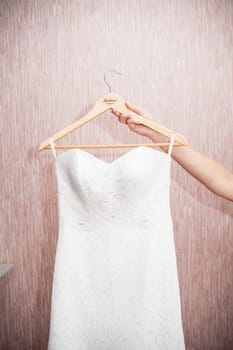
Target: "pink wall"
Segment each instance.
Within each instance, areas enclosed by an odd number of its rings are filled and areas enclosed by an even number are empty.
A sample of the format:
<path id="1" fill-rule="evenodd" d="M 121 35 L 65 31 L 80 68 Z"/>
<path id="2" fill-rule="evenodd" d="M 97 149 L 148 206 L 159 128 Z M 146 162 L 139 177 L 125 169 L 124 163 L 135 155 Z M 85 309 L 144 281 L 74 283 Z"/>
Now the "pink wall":
<path id="1" fill-rule="evenodd" d="M 232 137 L 233 131 L 232 115 L 233 109 L 233 2 L 229 0 L 182 0 L 134 1 L 126 0 L 78 1 L 72 0 L 10 1 L 2 0 L 0 4 L 0 20 L 1 131 L 0 146 L 1 198 L 0 263 L 14 263 L 14 269 L 0 279 L 0 350 L 46 350 L 48 338 L 52 280 L 58 228 L 56 184 L 52 151 L 37 152 L 38 145 L 46 138 L 84 115 L 102 94 L 108 91 L 103 81 L 104 72 L 111 68 L 119 70 L 123 76 L 112 73 L 107 77 L 115 91 L 134 104 L 147 110 L 164 125 L 186 136 L 192 146 L 221 162 L 224 166 L 233 171 Z M 173 161 L 172 165 L 171 204 L 181 293 L 186 347 L 190 350 L 225 350 L 233 348 L 233 266 L 232 262 L 233 242 L 233 207 L 231 202 L 214 195 Z M 141 142 L 141 138 L 133 134 L 123 125 L 110 115 L 105 115 L 67 137 L 59 143 Z M 124 152 L 120 149 L 89 151 L 108 161 Z"/>

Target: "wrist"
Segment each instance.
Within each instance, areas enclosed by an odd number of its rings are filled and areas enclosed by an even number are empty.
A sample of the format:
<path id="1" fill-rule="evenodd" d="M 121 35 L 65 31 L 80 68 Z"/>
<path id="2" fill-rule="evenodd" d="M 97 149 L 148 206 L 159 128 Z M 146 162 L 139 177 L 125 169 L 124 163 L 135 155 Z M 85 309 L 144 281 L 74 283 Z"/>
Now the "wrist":
<path id="1" fill-rule="evenodd" d="M 152 134 L 152 136 L 150 138 L 153 143 L 169 143 L 170 141 L 171 140 L 167 137 L 162 135 L 157 136 L 159 135 Z M 169 145 L 165 146 L 158 146 L 163 152 L 168 153 Z"/>

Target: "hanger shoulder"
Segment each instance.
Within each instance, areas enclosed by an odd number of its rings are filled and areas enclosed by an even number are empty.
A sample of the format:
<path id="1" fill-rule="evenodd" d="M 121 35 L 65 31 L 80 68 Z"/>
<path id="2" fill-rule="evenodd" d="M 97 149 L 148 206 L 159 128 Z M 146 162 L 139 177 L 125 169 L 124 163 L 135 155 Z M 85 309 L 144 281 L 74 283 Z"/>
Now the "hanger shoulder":
<path id="1" fill-rule="evenodd" d="M 80 127 L 101 114 L 102 114 L 112 108 L 117 109 L 120 113 L 125 113 L 129 112 L 129 111 L 125 105 L 125 103 L 124 99 L 120 96 L 114 93 L 110 93 L 103 95 L 97 102 L 91 110 L 84 116 L 74 123 L 64 128 L 52 136 L 54 142 L 55 142 L 62 138 L 76 129 Z M 39 147 L 39 151 L 40 151 L 48 147 L 50 144 L 49 138 L 48 138 L 42 142 Z"/>

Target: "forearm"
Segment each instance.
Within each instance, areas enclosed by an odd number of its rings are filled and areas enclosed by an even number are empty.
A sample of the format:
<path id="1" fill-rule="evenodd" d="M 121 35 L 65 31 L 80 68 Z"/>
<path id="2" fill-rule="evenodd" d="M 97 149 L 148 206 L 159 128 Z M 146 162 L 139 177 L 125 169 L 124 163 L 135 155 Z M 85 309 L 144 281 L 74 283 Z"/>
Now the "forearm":
<path id="1" fill-rule="evenodd" d="M 173 148 L 171 156 L 177 162 L 190 174 L 194 177 L 214 193 L 232 201 L 233 201 L 233 174 L 231 173 L 218 162 L 216 160 L 212 159 L 200 152 L 196 150 L 190 146 L 178 146 Z M 164 151 L 167 152 L 167 148 L 163 148 Z"/>

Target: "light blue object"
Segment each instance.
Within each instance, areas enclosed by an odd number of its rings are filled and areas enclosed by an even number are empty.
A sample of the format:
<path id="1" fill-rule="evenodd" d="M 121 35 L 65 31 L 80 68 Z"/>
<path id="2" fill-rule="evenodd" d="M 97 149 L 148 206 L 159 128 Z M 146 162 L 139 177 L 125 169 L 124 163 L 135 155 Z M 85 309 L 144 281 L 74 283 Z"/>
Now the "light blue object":
<path id="1" fill-rule="evenodd" d="M 0 278 L 6 273 L 13 267 L 13 264 L 0 264 Z"/>

